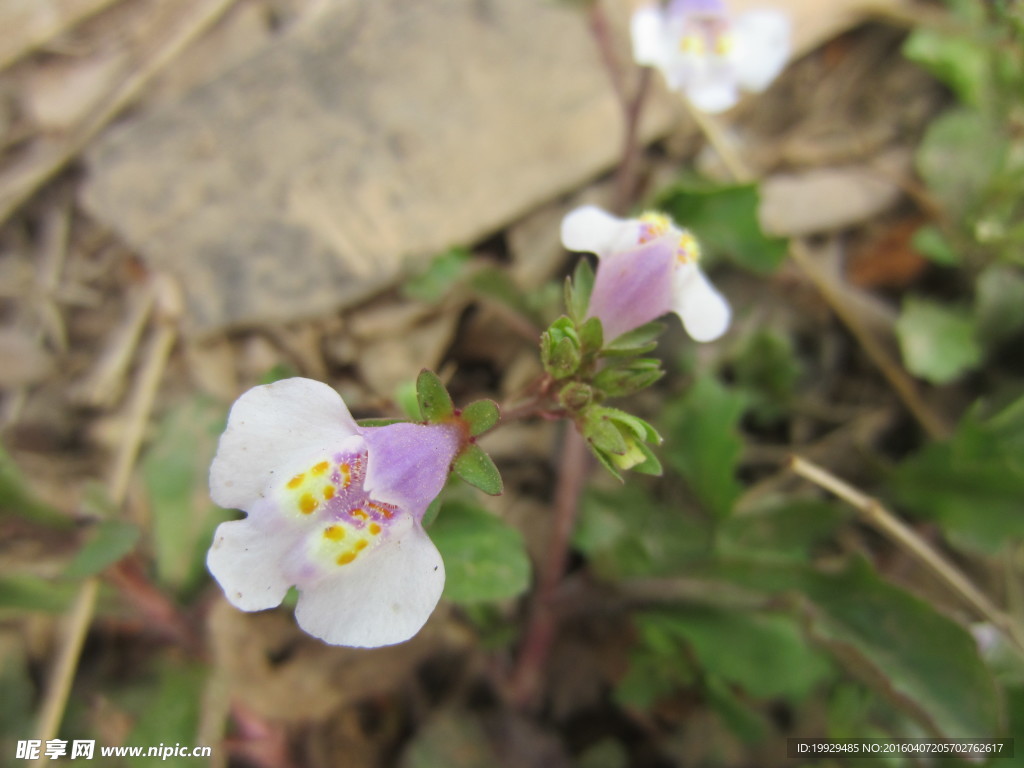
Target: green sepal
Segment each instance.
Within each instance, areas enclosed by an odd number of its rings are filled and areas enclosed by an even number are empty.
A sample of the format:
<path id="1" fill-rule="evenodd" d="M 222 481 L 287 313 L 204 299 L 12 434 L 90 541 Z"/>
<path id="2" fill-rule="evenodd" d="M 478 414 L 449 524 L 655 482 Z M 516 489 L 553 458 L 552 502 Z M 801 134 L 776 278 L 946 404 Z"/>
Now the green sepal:
<path id="1" fill-rule="evenodd" d="M 662 443 L 663 439 L 657 431 L 649 423 L 642 419 L 620 410 L 612 408 L 602 408 L 607 418 L 627 428 L 640 440 L 658 445 Z"/>
<path id="2" fill-rule="evenodd" d="M 572 320 L 566 316 L 562 316 L 554 322 L 542 336 L 541 341 L 542 362 L 546 371 L 553 377 L 557 379 L 565 378 L 574 374 L 578 369 L 582 361 L 582 356 L 580 339 Z"/>
<path id="3" fill-rule="evenodd" d="M 652 350 L 657 346 L 657 338 L 666 328 L 666 324 L 655 321 L 642 326 L 619 336 L 612 340 L 602 351 L 603 356 L 628 356 L 643 354 Z"/>
<path id="4" fill-rule="evenodd" d="M 398 423 L 407 423 L 405 419 L 389 418 L 366 418 L 362 419 L 359 419 L 355 422 L 361 427 L 380 427 L 389 426 Z"/>
<path id="5" fill-rule="evenodd" d="M 638 441 L 636 445 L 639 450 L 646 456 L 644 461 L 631 467 L 631 471 L 652 476 L 661 476 L 663 473 L 663 468 L 660 461 L 651 449 L 646 443 Z"/>
<path id="6" fill-rule="evenodd" d="M 593 355 L 598 353 L 602 349 L 603 343 L 603 328 L 600 319 L 593 317 L 585 321 L 579 328 L 579 337 L 583 355 Z"/>
<path id="7" fill-rule="evenodd" d="M 435 423 L 450 419 L 454 413 L 454 404 L 444 385 L 436 374 L 424 368 L 418 376 L 416 382 L 417 399 L 421 413 L 427 422 Z"/>
<path id="8" fill-rule="evenodd" d="M 605 469 L 614 477 L 621 482 L 624 482 L 621 472 L 617 469 L 611 461 L 610 456 L 594 446 L 593 443 L 589 445 L 591 451 Z"/>
<path id="9" fill-rule="evenodd" d="M 612 409 L 595 406 L 588 409 L 583 415 L 581 431 L 588 443 L 598 451 L 608 454 L 625 455 L 629 449 L 621 429 L 608 417 L 607 412 Z"/>
<path id="10" fill-rule="evenodd" d="M 588 312 L 590 299 L 594 283 L 594 272 L 588 260 L 582 257 L 577 264 L 572 279 L 566 278 L 565 289 L 565 298 L 566 306 L 569 316 L 578 324 L 582 324 Z"/>
<path id="11" fill-rule="evenodd" d="M 469 404 L 461 411 L 461 418 L 468 427 L 470 436 L 476 437 L 493 428 L 500 421 L 500 411 L 498 406 L 494 401 L 487 399 L 482 399 Z"/>
<path id="12" fill-rule="evenodd" d="M 467 483 L 490 495 L 500 495 L 503 491 L 503 483 L 499 472 L 492 459 L 476 444 L 469 444 L 457 457 L 452 466 L 453 472 Z"/>
<path id="13" fill-rule="evenodd" d="M 665 372 L 660 369 L 660 361 L 653 358 L 639 358 L 618 366 L 605 368 L 596 375 L 593 382 L 594 386 L 600 390 L 608 397 L 619 397 L 633 394 L 652 385 L 662 378 Z"/>
<path id="14" fill-rule="evenodd" d="M 442 505 L 441 495 L 439 495 L 433 499 L 426 509 L 421 520 L 421 524 L 424 529 L 429 529 L 437 518 Z"/>

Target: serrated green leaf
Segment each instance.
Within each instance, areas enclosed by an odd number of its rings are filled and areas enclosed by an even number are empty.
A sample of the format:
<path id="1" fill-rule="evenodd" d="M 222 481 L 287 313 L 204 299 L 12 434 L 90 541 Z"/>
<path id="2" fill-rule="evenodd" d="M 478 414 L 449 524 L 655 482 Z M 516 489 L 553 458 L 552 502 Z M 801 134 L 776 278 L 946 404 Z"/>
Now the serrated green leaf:
<path id="1" fill-rule="evenodd" d="M 814 638 L 832 651 L 837 660 L 855 671 L 880 694 L 921 723 L 927 730 L 952 739 L 968 733 L 977 738 L 994 735 L 998 724 L 998 699 L 992 676 L 979 657 L 976 643 L 968 631 L 922 600 L 882 580 L 867 564 L 859 561 L 842 572 L 825 574 L 803 567 L 734 564 L 716 567 L 717 574 L 744 588 L 778 594 L 804 595 L 805 621 Z"/>
<path id="2" fill-rule="evenodd" d="M 530 563 L 521 534 L 498 518 L 482 509 L 467 504 L 455 502 L 444 504 L 430 532 L 431 538 L 444 559 L 446 575 L 444 596 L 454 602 L 475 603 L 513 598 L 525 592 L 530 583 Z"/>
<path id="3" fill-rule="evenodd" d="M 97 523 L 86 542 L 73 558 L 64 573 L 65 578 L 80 579 L 97 574 L 121 559 L 133 549 L 140 537 L 140 531 L 136 525 L 126 522 L 109 520 Z"/>
<path id="4" fill-rule="evenodd" d="M 573 534 L 574 547 L 586 554 L 596 573 L 609 581 L 680 574 L 687 571 L 695 560 L 707 556 L 711 546 L 711 530 L 708 523 L 675 503 L 663 504 L 636 484 L 627 484 L 613 491 L 587 491 L 582 499 L 579 522 Z"/>
<path id="5" fill-rule="evenodd" d="M 698 236 L 702 251 L 713 259 L 725 258 L 739 266 L 759 274 L 769 274 L 779 267 L 786 258 L 788 246 L 784 239 L 766 237 L 761 229 L 758 217 L 759 197 L 757 186 L 752 184 L 715 187 L 705 183 L 688 183 L 684 182 L 672 188 L 658 198 L 657 207 L 669 213 L 675 221 L 690 229 Z"/>
<path id="6" fill-rule="evenodd" d="M 490 495 L 500 495 L 503 491 L 503 485 L 500 473 L 491 458 L 478 446 L 470 443 L 459 455 L 453 463 L 453 470 L 457 476 L 469 484 Z"/>
<path id="7" fill-rule="evenodd" d="M 930 443 L 896 467 L 889 479 L 890 490 L 903 507 L 919 517 L 937 520 L 954 543 L 973 551 L 992 554 L 1024 538 L 1024 516 L 1021 512 L 1021 501 L 1024 497 L 1024 465 L 1020 462 L 1024 453 L 1024 398 L 1020 398 L 990 418 L 982 420 L 978 407 L 967 413 L 950 440 Z"/>
<path id="8" fill-rule="evenodd" d="M 417 400 L 420 411 L 426 421 L 433 423 L 445 421 L 451 418 L 454 413 L 454 405 L 448 392 L 438 376 L 430 370 L 423 369 L 418 376 L 416 383 Z"/>
<path id="9" fill-rule="evenodd" d="M 668 464 L 683 476 L 696 496 L 709 512 L 719 518 L 727 518 L 742 490 L 736 478 L 736 470 L 743 447 L 738 431 L 739 420 L 745 409 L 747 398 L 742 394 L 728 389 L 711 377 L 702 377 L 697 380 L 683 398 L 668 406 L 662 417 L 669 436 L 662 452 Z"/>
<path id="10" fill-rule="evenodd" d="M 905 364 L 910 372 L 936 384 L 949 383 L 981 363 L 982 351 L 975 338 L 975 326 L 972 318 L 967 311 L 950 307 L 927 300 L 910 296 L 905 299 L 901 315 L 895 326 Z"/>
<path id="11" fill-rule="evenodd" d="M 500 410 L 496 403 L 487 399 L 482 399 L 469 404 L 461 411 L 461 418 L 468 425 L 470 435 L 476 437 L 491 429 L 498 424 L 500 417 Z"/>

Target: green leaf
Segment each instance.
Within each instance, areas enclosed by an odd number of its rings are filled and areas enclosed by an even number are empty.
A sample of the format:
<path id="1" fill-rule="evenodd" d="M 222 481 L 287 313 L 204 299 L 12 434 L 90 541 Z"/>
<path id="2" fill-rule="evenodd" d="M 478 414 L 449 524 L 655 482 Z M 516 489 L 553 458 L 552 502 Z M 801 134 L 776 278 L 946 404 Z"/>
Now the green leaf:
<path id="1" fill-rule="evenodd" d="M 800 367 L 790 338 L 770 330 L 756 330 L 744 339 L 733 365 L 737 385 L 748 395 L 750 411 L 759 423 L 770 423 L 786 415 L 800 374 Z"/>
<path id="2" fill-rule="evenodd" d="M 454 414 L 454 404 L 444 385 L 436 374 L 424 368 L 417 377 L 416 385 L 417 399 L 420 411 L 426 421 L 433 423 L 449 420 Z"/>
<path id="3" fill-rule="evenodd" d="M 900 504 L 918 516 L 939 521 L 954 543 L 973 551 L 992 554 L 1024 538 L 1024 516 L 1021 505 L 1024 489 L 1024 398 L 1020 398 L 992 417 L 983 420 L 977 407 L 968 412 L 950 440 L 930 443 L 898 466 L 889 479 L 889 488 Z"/>
<path id="4" fill-rule="evenodd" d="M 631 356 L 645 353 L 655 348 L 657 337 L 663 333 L 667 326 L 660 322 L 652 322 L 621 335 L 607 344 L 602 352 L 603 356 Z"/>
<path id="5" fill-rule="evenodd" d="M 980 112 L 963 109 L 953 109 L 932 122 L 917 152 L 916 164 L 931 193 L 938 199 L 948 213 L 957 219 L 984 205 L 985 192 L 1003 167 L 1007 149 L 1005 136 Z"/>
<path id="6" fill-rule="evenodd" d="M 444 504 L 438 517 L 430 531 L 431 538 L 444 559 L 446 574 L 444 597 L 455 602 L 473 603 L 513 598 L 525 592 L 530 583 L 530 563 L 521 534 L 498 518 L 484 510 L 471 505 L 456 502 Z"/>
<path id="7" fill-rule="evenodd" d="M 208 481 L 209 466 L 215 453 L 217 437 L 224 427 L 224 413 L 221 406 L 200 397 L 171 408 L 161 421 L 155 436 L 140 464 L 152 514 L 151 543 L 155 556 L 157 577 L 161 584 L 177 589 L 190 589 L 205 579 L 205 554 L 216 526 L 231 515 L 214 506 L 209 498 Z"/>
<path id="8" fill-rule="evenodd" d="M 10 610 L 18 612 L 30 612 L 37 611 L 51 613 L 61 613 L 68 610 L 78 590 L 78 584 L 67 581 L 54 581 L 27 574 L 11 574 L 0 576 L 0 610 Z"/>
<path id="9" fill-rule="evenodd" d="M 438 303 L 464 275 L 471 255 L 466 249 L 457 247 L 435 256 L 425 270 L 407 280 L 402 287 L 402 292 L 406 297 L 429 303 Z"/>
<path id="10" fill-rule="evenodd" d="M 992 77 L 990 62 L 990 52 L 986 47 L 963 34 L 953 34 L 941 32 L 934 29 L 922 27 L 915 30 L 904 43 L 903 53 L 907 58 L 923 67 L 940 80 L 947 84 L 966 105 L 978 106 L 985 99 L 989 90 Z"/>
<path id="11" fill-rule="evenodd" d="M 945 266 L 958 266 L 962 264 L 962 257 L 949 243 L 938 227 L 931 225 L 925 225 L 918 229 L 913 236 L 912 245 L 916 251 L 938 264 Z"/>
<path id="12" fill-rule="evenodd" d="M 404 414 L 413 421 L 421 422 L 426 420 L 420 408 L 417 390 L 417 382 L 411 381 L 404 381 L 395 387 L 393 398 L 395 402 Z"/>
<path id="13" fill-rule="evenodd" d="M 579 334 L 581 350 L 584 355 L 593 355 L 600 351 L 603 346 L 603 328 L 600 318 L 592 317 L 585 321 L 579 328 Z"/>
<path id="14" fill-rule="evenodd" d="M 482 399 L 469 404 L 461 411 L 461 418 L 468 425 L 470 435 L 474 437 L 480 435 L 496 426 L 500 419 L 500 410 L 496 403 L 487 399 Z"/>
<path id="15" fill-rule="evenodd" d="M 778 563 L 809 563 L 816 547 L 834 539 L 838 527 L 851 516 L 847 508 L 818 498 L 797 498 L 786 496 L 767 499 L 741 516 L 736 515 L 723 522 L 717 538 L 718 550 L 723 556 Z"/>
<path id="16" fill-rule="evenodd" d="M 627 578 L 670 575 L 685 572 L 694 560 L 707 555 L 711 545 L 711 532 L 707 523 L 675 503 L 662 504 L 638 486 L 630 484 L 613 491 L 591 490 L 583 496 L 578 524 L 573 534 L 574 546 L 587 556 L 595 572 L 612 582 Z"/>
<path id="17" fill-rule="evenodd" d="M 139 528 L 131 523 L 113 520 L 98 523 L 87 542 L 76 554 L 64 572 L 65 577 L 72 579 L 80 579 L 97 574 L 124 557 L 134 548 L 140 536 Z"/>
<path id="18" fill-rule="evenodd" d="M 993 264 L 985 269 L 979 276 L 976 283 L 976 311 L 978 337 L 987 344 L 995 345 L 1009 341 L 1024 328 L 1024 276 L 1020 268 L 1009 265 Z"/>
<path id="19" fill-rule="evenodd" d="M 973 319 L 967 311 L 953 308 L 927 300 L 909 296 L 904 301 L 901 315 L 896 325 L 896 330 L 905 364 L 910 372 L 936 384 L 949 383 L 978 365 L 982 358 L 981 348 L 975 339 L 975 329 Z"/>
<path id="20" fill-rule="evenodd" d="M 727 518 L 742 489 L 735 475 L 743 444 L 738 432 L 738 424 L 746 404 L 746 396 L 726 388 L 711 377 L 703 377 L 698 379 L 684 397 L 668 406 L 662 416 L 668 436 L 663 453 L 669 465 L 682 475 L 696 496 L 709 512 L 719 518 Z"/>
<path id="21" fill-rule="evenodd" d="M 459 455 L 453 463 L 453 471 L 464 481 L 490 495 L 500 495 L 503 491 L 503 484 L 499 471 L 490 457 L 478 446 L 470 443 Z"/>
<path id="22" fill-rule="evenodd" d="M 593 288 L 595 276 L 589 261 L 585 258 L 580 258 L 576 266 L 572 280 L 566 280 L 566 305 L 569 315 L 577 324 L 581 324 L 586 316 L 589 308 L 589 303 Z"/>
<path id="23" fill-rule="evenodd" d="M 995 735 L 998 724 L 998 698 L 991 674 L 980 659 L 974 639 L 967 630 L 920 599 L 882 580 L 867 564 L 859 560 L 843 572 L 826 574 L 800 567 L 770 567 L 751 563 L 719 566 L 712 569 L 739 586 L 768 593 L 801 595 L 806 624 L 812 636 L 875 690 L 937 735 L 955 738 L 967 734 L 977 738 Z"/>
<path id="24" fill-rule="evenodd" d="M 766 237 L 761 230 L 758 217 L 759 197 L 757 186 L 753 184 L 715 187 L 707 184 L 696 184 L 684 182 L 671 189 L 657 199 L 657 207 L 669 213 L 676 222 L 692 230 L 698 237 L 703 251 L 713 259 L 725 258 L 742 267 L 759 274 L 769 274 L 778 268 L 786 258 L 788 246 L 784 239 Z"/>
<path id="25" fill-rule="evenodd" d="M 43 524 L 60 528 L 68 528 L 74 526 L 74 521 L 54 508 L 38 499 L 28 486 L 20 470 L 6 450 L 0 445 L 0 516 L 12 514 Z"/>
<path id="26" fill-rule="evenodd" d="M 209 670 L 197 664 L 188 664 L 165 659 L 159 669 L 155 689 L 151 686 L 146 692 L 148 701 L 142 703 L 138 710 L 139 716 L 129 738 L 131 742 L 139 744 L 172 746 L 176 744 L 195 745 L 200 718 L 200 711 L 205 684 L 210 674 Z M 160 765 L 175 768 L 195 767 L 196 758 L 170 755 L 165 758 L 161 756 Z"/>

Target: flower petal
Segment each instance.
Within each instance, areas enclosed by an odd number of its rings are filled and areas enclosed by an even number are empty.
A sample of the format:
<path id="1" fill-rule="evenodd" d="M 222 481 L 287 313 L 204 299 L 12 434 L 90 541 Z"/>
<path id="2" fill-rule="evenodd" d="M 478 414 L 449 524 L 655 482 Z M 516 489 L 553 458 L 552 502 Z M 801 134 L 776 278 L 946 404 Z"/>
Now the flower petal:
<path id="1" fill-rule="evenodd" d="M 233 606 L 245 611 L 265 610 L 279 605 L 293 582 L 284 572 L 282 567 L 286 555 L 304 533 L 300 527 L 284 525 L 268 525 L 265 516 L 251 515 L 247 519 L 221 523 L 215 532 L 213 543 L 207 555 L 207 566 Z"/>
<path id="2" fill-rule="evenodd" d="M 233 406 L 210 471 L 211 496 L 218 505 L 228 508 L 246 509 L 260 499 L 268 484 L 288 466 L 300 462 L 308 455 L 332 450 L 347 437 L 357 434 L 357 427 L 342 399 L 331 387 L 319 382 L 302 378 L 292 378 L 252 388 L 238 399 Z"/>
<path id="3" fill-rule="evenodd" d="M 297 623 L 307 632 L 331 644 L 358 647 L 376 647 L 403 642 L 418 632 L 434 610 L 443 590 L 445 574 L 441 556 L 419 524 L 410 518 L 404 518 L 409 524 L 405 530 L 393 529 L 390 537 L 377 548 L 338 570 L 337 574 L 324 578 L 301 591 L 296 610 Z"/>
<path id="4" fill-rule="evenodd" d="M 732 59 L 738 81 L 745 90 L 759 92 L 765 90 L 784 68 L 790 54 L 790 23 L 788 17 L 778 11 L 751 11 L 738 17 L 733 24 L 734 45 Z"/>
<path id="5" fill-rule="evenodd" d="M 605 341 L 610 341 L 627 332 L 647 323 L 673 309 L 672 276 L 675 261 L 678 232 L 674 231 L 646 244 L 608 255 L 599 262 L 590 302 L 589 315 L 601 319 Z"/>
<path id="6" fill-rule="evenodd" d="M 730 77 L 714 77 L 703 76 L 691 78 L 685 89 L 687 96 L 694 107 L 705 113 L 714 114 L 728 110 L 737 103 L 739 96 L 735 81 Z"/>
<path id="7" fill-rule="evenodd" d="M 452 461 L 461 446 L 462 436 L 457 426 L 444 424 L 426 425 L 402 423 L 383 427 L 365 428 L 361 430 L 368 447 L 368 463 L 364 488 L 374 499 L 398 506 L 418 521 L 432 500 L 440 493 L 447 479 Z"/>
<path id="8" fill-rule="evenodd" d="M 673 276 L 674 310 L 681 318 L 688 334 L 695 340 L 701 342 L 713 341 L 726 332 L 731 319 L 731 310 L 723 296 L 715 289 L 696 265 L 691 264 L 676 268 Z"/>
<path id="9" fill-rule="evenodd" d="M 568 250 L 594 253 L 602 258 L 613 251 L 631 247 L 638 242 L 640 223 L 635 220 L 620 219 L 607 213 L 596 206 L 586 205 L 573 210 L 563 219 L 561 230 L 562 245 Z"/>
<path id="10" fill-rule="evenodd" d="M 664 58 L 665 47 L 666 43 L 664 22 L 661 12 L 657 6 L 645 4 L 636 10 L 631 17 L 630 27 L 634 60 L 638 64 L 648 66 L 660 66 Z M 572 250 L 588 250 L 574 248 Z"/>

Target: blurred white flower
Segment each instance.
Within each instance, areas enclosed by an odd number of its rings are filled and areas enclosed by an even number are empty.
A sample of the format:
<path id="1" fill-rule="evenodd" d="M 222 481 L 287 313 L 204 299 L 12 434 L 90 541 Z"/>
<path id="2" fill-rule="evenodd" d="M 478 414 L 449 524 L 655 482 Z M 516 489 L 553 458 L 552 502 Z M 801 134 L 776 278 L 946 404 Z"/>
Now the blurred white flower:
<path id="1" fill-rule="evenodd" d="M 712 114 L 729 109 L 738 101 L 740 90 L 762 92 L 783 69 L 790 52 L 790 22 L 783 13 L 766 10 L 752 11 L 731 19 L 722 0 L 672 0 L 665 6 L 646 0 L 632 15 L 631 30 L 634 58 L 638 64 L 655 67 L 662 72 L 670 88 L 684 93 L 695 107 Z"/>

